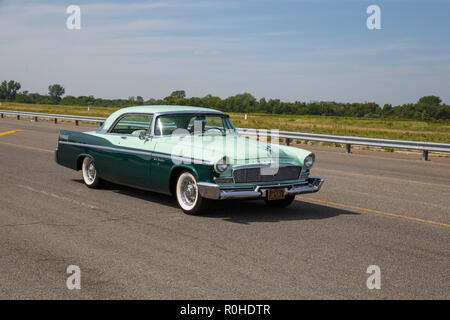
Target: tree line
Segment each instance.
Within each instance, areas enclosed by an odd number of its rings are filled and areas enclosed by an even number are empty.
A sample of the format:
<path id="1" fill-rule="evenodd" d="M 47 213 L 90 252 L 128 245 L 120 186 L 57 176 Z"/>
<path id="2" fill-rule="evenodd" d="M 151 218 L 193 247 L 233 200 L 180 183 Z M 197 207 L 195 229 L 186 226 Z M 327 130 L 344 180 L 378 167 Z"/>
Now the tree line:
<path id="1" fill-rule="evenodd" d="M 145 101 L 142 96 L 132 97 L 125 99 L 105 99 L 92 96 L 74 96 L 68 95 L 64 96 L 66 90 L 60 84 L 49 85 L 47 95 L 25 91 L 19 92 L 21 86 L 18 82 L 5 80 L 0 85 L 0 101 L 11 101 L 23 103 L 38 104 L 76 105 L 87 106 L 118 107 L 124 107 L 138 105 L 187 105 L 212 108 L 227 112 L 248 113 L 288 114 L 293 115 L 313 115 L 336 116 L 367 118 L 383 118 L 428 120 L 450 120 L 450 105 L 444 104 L 438 96 L 424 96 L 416 103 L 412 103 L 395 106 L 388 104 L 381 106 L 374 102 L 354 103 L 345 103 L 329 101 L 323 101 L 303 102 L 299 101 L 291 102 L 284 102 L 279 99 L 257 99 L 249 93 L 242 93 L 222 99 L 216 96 L 208 95 L 204 97 L 187 97 L 184 90 L 175 91 L 163 99 L 157 99 L 151 98 Z"/>

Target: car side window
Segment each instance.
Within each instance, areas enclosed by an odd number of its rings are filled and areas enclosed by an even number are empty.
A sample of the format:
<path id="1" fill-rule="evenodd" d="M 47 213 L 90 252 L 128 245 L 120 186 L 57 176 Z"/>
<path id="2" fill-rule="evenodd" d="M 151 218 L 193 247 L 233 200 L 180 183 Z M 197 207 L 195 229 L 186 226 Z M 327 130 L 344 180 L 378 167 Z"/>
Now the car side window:
<path id="1" fill-rule="evenodd" d="M 147 132 L 150 126 L 152 119 L 152 115 L 129 115 L 121 118 L 110 131 L 110 133 L 123 134 L 140 136 L 138 135 L 142 132 Z"/>
<path id="2" fill-rule="evenodd" d="M 186 115 L 164 115 L 166 116 L 161 116 L 156 119 L 155 134 L 155 136 L 170 136 L 175 130 L 180 128 L 184 129 L 186 126 L 185 121 L 186 123 L 186 119 L 189 120 L 189 118 L 186 118 Z"/>

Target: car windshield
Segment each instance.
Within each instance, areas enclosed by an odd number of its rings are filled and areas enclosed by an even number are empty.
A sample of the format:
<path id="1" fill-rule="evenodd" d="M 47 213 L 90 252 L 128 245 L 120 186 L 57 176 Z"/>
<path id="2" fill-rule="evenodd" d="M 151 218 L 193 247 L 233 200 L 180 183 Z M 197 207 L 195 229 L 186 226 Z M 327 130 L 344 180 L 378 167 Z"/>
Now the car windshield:
<path id="1" fill-rule="evenodd" d="M 227 116 L 216 114 L 168 114 L 166 115 L 162 115 L 157 118 L 155 126 L 155 136 L 185 135 L 189 134 L 191 135 L 195 134 L 210 135 L 234 135 L 238 133 Z"/>

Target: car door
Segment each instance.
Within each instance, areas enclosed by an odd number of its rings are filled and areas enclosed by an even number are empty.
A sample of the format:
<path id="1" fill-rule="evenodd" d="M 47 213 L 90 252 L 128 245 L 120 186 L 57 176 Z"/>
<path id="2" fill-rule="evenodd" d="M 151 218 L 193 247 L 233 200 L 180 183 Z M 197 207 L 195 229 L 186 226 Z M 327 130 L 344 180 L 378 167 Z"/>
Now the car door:
<path id="1" fill-rule="evenodd" d="M 151 168 L 152 154 L 155 144 L 154 140 L 149 135 L 149 129 L 153 118 L 151 114 L 125 114 L 114 123 L 106 135 L 111 145 L 111 150 L 107 165 L 109 174 L 114 182 L 140 188 L 150 188 L 151 184 Z M 139 135 L 145 133 L 145 137 Z"/>

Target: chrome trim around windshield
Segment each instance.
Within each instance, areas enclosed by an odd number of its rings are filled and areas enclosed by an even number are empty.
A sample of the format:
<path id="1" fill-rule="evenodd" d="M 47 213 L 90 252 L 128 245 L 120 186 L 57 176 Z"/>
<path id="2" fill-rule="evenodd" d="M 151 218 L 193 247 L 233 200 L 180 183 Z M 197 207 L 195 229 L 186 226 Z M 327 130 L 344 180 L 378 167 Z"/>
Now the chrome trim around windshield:
<path id="1" fill-rule="evenodd" d="M 169 136 L 155 136 L 155 132 L 156 120 L 159 116 L 171 114 L 203 114 L 219 115 L 229 119 L 229 115 L 220 111 L 213 110 L 209 111 L 204 110 L 206 111 L 190 111 L 192 112 L 186 111 L 173 111 L 161 112 L 157 112 L 153 114 L 153 119 L 151 125 L 150 132 L 150 136 L 156 138 L 167 137 Z M 233 127 L 233 128 L 229 130 L 235 130 L 238 134 L 237 130 L 231 122 L 230 123 Z"/>

